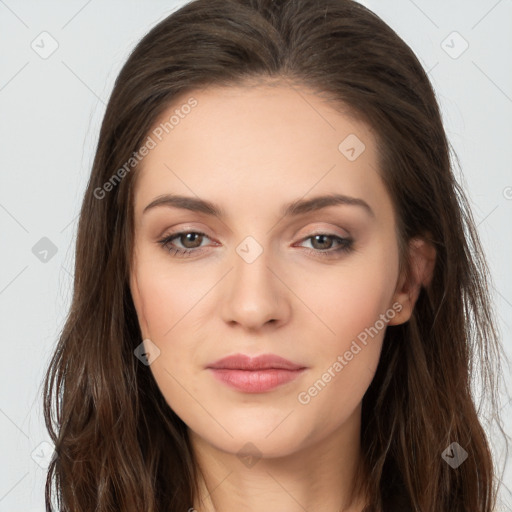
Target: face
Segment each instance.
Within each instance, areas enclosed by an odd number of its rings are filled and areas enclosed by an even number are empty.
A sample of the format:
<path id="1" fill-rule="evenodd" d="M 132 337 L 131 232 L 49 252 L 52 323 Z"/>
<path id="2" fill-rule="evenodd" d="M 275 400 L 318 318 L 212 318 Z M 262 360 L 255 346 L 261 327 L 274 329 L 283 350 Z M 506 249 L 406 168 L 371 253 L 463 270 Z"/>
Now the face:
<path id="1" fill-rule="evenodd" d="M 167 111 L 150 135 L 155 143 L 138 170 L 134 201 L 135 239 L 130 285 L 146 348 L 156 356 L 149 367 L 166 400 L 195 436 L 226 452 L 236 453 L 249 441 L 268 457 L 288 455 L 338 432 L 360 412 L 360 404 L 377 367 L 386 326 L 406 320 L 399 288 L 399 257 L 393 206 L 378 171 L 376 143 L 369 127 L 341 113 L 307 89 L 260 85 L 196 90 Z M 285 369 L 270 358 L 260 360 L 264 368 L 250 370 L 239 361 L 210 367 L 221 358 L 239 354 L 252 358 L 269 354 L 286 359 L 299 369 Z M 192 96 L 197 103 L 194 107 L 180 110 L 179 122 L 166 132 L 160 126 Z"/>

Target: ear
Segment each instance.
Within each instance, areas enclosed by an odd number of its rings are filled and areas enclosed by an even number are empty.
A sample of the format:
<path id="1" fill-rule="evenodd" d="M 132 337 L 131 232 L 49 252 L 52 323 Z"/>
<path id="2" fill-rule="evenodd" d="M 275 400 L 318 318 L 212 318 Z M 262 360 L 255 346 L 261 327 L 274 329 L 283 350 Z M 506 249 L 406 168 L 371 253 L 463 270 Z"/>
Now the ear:
<path id="1" fill-rule="evenodd" d="M 404 270 L 399 277 L 393 298 L 393 304 L 397 303 L 401 305 L 401 310 L 396 309 L 397 313 L 394 318 L 390 320 L 388 325 L 397 325 L 407 322 L 411 316 L 422 287 L 428 286 L 432 279 L 435 265 L 436 255 L 436 251 L 432 243 L 423 238 L 414 238 L 409 242 L 408 251 L 408 256 L 409 268 Z"/>

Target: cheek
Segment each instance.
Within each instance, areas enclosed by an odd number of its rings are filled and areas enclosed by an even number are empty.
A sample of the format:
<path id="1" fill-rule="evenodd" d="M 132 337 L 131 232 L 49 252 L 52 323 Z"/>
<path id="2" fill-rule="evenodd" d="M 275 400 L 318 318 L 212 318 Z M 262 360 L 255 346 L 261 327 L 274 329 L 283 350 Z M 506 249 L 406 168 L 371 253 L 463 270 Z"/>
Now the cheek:
<path id="1" fill-rule="evenodd" d="M 134 270 L 132 281 L 132 293 L 143 338 L 148 338 L 157 345 L 161 353 L 151 364 L 149 368 L 162 394 L 172 409 L 181 417 L 185 417 L 189 421 L 201 421 L 201 413 L 190 407 L 190 397 L 200 394 L 191 363 L 196 349 L 189 331 L 191 327 L 187 323 L 191 317 L 187 315 L 201 299 L 208 289 L 207 285 L 202 286 L 195 283 L 192 287 L 183 274 L 178 272 L 170 272 L 166 266 L 153 261 L 147 260 Z"/>
<path id="2" fill-rule="evenodd" d="M 325 347 L 342 348 L 367 328 L 373 326 L 380 316 L 390 310 L 398 272 L 398 252 L 392 247 L 385 248 L 382 244 L 376 244 L 372 250 L 360 255 L 354 253 L 336 266 L 317 266 L 316 272 L 306 271 L 296 272 L 291 287 L 315 315 L 310 314 L 304 315 L 304 321 L 308 323 L 310 331 L 315 321 Z"/>
<path id="3" fill-rule="evenodd" d="M 134 278 L 132 282 L 132 294 L 141 326 L 149 332 L 143 332 L 144 336 L 155 339 L 160 343 L 173 337 L 174 329 L 201 300 L 212 285 L 202 280 L 195 280 L 191 282 L 191 277 L 188 273 L 170 270 L 168 265 L 163 265 L 157 261 L 152 262 L 148 260 L 134 271 Z"/>
<path id="4" fill-rule="evenodd" d="M 212 272 L 204 272 L 200 275 L 195 272 L 185 270 L 178 265 L 171 266 L 165 257 L 148 255 L 139 259 L 140 263 L 134 267 L 132 282 L 132 294 L 143 338 L 149 338 L 160 349 L 160 355 L 151 364 L 150 368 L 165 397 L 180 397 L 183 391 L 177 382 L 186 383 L 187 391 L 195 393 L 194 372 L 201 359 L 201 331 L 209 327 L 208 323 L 214 311 L 205 312 L 212 288 L 218 280 Z"/>
<path id="5" fill-rule="evenodd" d="M 398 270 L 398 252 L 394 248 L 376 244 L 375 249 L 358 258 L 336 268 L 332 267 L 323 275 L 319 274 L 303 282 L 301 292 L 305 302 L 316 307 L 316 312 L 324 324 L 325 329 L 311 316 L 305 329 L 310 332 L 314 320 L 323 334 L 316 338 L 316 363 L 314 371 L 298 396 L 298 402 L 313 416 L 319 415 L 332 420 L 332 426 L 341 422 L 358 406 L 371 382 L 378 364 L 386 327 L 395 314 L 392 301 Z"/>

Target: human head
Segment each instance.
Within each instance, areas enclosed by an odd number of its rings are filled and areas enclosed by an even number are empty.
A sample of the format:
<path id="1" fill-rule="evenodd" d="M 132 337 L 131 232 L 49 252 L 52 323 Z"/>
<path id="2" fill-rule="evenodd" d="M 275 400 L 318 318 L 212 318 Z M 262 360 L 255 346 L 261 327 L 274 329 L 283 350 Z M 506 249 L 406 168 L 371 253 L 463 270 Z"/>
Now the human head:
<path id="1" fill-rule="evenodd" d="M 98 429 L 81 434 L 97 446 L 97 436 L 121 427 L 119 440 L 109 445 L 109 464 L 127 465 L 116 445 L 124 439 L 127 447 L 139 440 L 143 448 L 134 461 L 148 501 L 152 470 L 172 489 L 182 488 L 181 503 L 188 505 L 195 471 L 184 423 L 167 406 L 149 372 L 132 354 L 142 338 L 130 286 L 134 240 L 134 198 L 140 164 L 118 172 L 142 146 L 167 109 L 189 93 L 209 87 L 232 87 L 279 78 L 300 91 L 308 88 L 372 131 L 378 158 L 378 170 L 393 206 L 401 276 L 414 273 L 407 256 L 411 239 L 424 238 L 435 248 L 436 262 L 432 277 L 420 290 L 409 320 L 386 330 L 378 368 L 363 401 L 362 451 L 370 472 L 368 490 L 375 499 L 391 484 L 393 472 L 401 476 L 414 503 L 428 511 L 454 505 L 449 495 L 435 491 L 444 485 L 468 491 L 456 499 L 489 506 L 491 469 L 486 441 L 470 397 L 468 371 L 471 354 L 471 326 L 464 313 L 478 318 L 477 342 L 493 331 L 488 316 L 485 287 L 478 257 L 471 254 L 471 245 L 479 246 L 469 216 L 450 167 L 449 149 L 434 93 L 423 69 L 409 47 L 372 12 L 349 0 L 319 2 L 304 0 L 291 2 L 200 0 L 187 5 L 160 23 L 140 42 L 119 74 L 104 119 L 90 181 L 84 200 L 78 231 L 74 304 L 61 341 L 63 350 L 82 355 L 83 372 L 67 378 L 68 394 L 65 403 L 69 433 L 94 420 Z M 438 457 L 451 438 L 471 447 L 474 459 L 454 473 Z M 75 413 L 74 401 L 86 402 L 91 416 Z M 173 468 L 181 468 L 183 481 L 170 478 Z M 421 455 L 422 465 L 410 460 L 411 449 Z M 61 472 L 72 466 L 61 451 Z M 110 188 L 104 185 L 116 174 L 119 178 Z M 163 461 L 160 452 L 164 445 L 169 460 Z M 424 481 L 432 482 L 432 490 L 425 492 Z M 76 487 L 84 489 L 86 477 Z"/>

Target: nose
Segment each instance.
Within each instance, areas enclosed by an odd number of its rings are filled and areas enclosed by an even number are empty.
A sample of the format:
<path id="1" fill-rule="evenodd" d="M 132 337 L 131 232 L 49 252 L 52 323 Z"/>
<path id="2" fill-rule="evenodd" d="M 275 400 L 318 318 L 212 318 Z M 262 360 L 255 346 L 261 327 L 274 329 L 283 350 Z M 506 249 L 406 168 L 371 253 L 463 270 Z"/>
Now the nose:
<path id="1" fill-rule="evenodd" d="M 288 290 L 279 277 L 279 273 L 268 257 L 267 252 L 263 252 L 256 260 L 249 263 L 236 253 L 233 259 L 233 268 L 224 281 L 221 296 L 221 314 L 224 321 L 231 325 L 238 325 L 248 330 L 258 330 L 273 325 L 277 327 L 287 322 L 290 315 L 290 304 Z"/>

